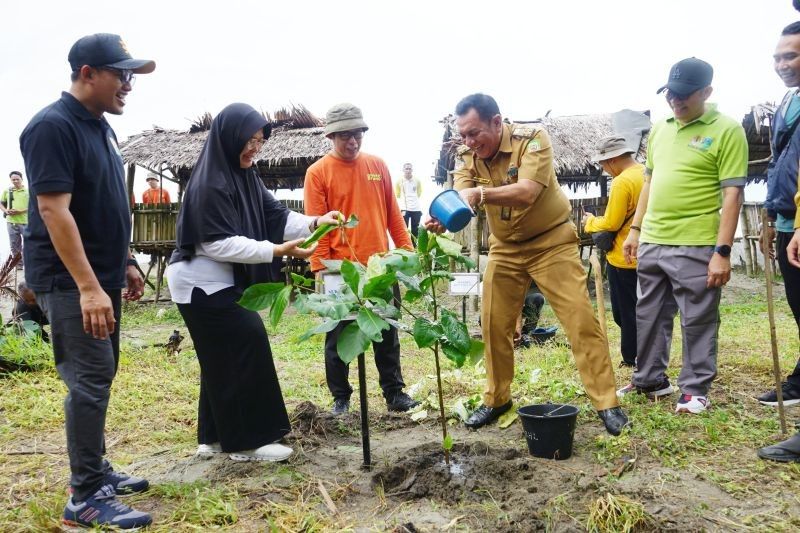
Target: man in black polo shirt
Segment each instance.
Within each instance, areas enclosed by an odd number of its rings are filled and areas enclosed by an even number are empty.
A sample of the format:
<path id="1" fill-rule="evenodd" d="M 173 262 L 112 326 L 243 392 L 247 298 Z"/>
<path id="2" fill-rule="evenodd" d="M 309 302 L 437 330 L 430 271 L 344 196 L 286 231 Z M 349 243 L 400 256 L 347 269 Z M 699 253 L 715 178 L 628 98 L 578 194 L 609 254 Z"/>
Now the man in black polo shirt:
<path id="1" fill-rule="evenodd" d="M 153 72 L 154 61 L 133 59 L 119 35 L 95 34 L 78 39 L 69 52 L 72 86 L 59 99 L 36 114 L 22 133 L 20 145 L 29 178 L 30 194 L 28 232 L 24 249 L 27 282 L 49 320 L 56 367 L 69 392 L 64 402 L 67 445 L 70 461 L 72 494 L 65 508 L 63 521 L 76 526 L 105 525 L 127 530 L 151 524 L 151 515 L 131 509 L 115 499 L 116 495 L 147 490 L 148 481 L 114 471 L 104 457 L 104 426 L 111 386 L 118 364 L 121 298 L 135 300 L 142 296 L 143 281 L 129 256 L 130 216 L 123 163 L 114 134 L 103 113 L 120 115 L 133 85 L 133 75 Z"/>

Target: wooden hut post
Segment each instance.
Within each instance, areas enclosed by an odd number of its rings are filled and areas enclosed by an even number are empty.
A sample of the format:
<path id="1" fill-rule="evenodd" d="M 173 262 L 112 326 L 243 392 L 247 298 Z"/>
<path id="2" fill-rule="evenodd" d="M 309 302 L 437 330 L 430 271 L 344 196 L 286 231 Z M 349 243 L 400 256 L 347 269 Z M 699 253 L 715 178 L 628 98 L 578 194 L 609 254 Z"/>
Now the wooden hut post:
<path id="1" fill-rule="evenodd" d="M 474 262 L 476 266 L 476 270 L 480 275 L 480 254 L 482 230 L 482 222 L 481 211 L 473 220 L 470 227 L 471 232 L 470 253 L 470 257 Z M 479 297 L 475 296 L 472 296 L 472 310 L 476 312 L 479 308 Z"/>
<path id="2" fill-rule="evenodd" d="M 746 274 L 751 277 L 754 277 L 756 273 L 753 266 L 753 260 L 754 260 L 750 244 L 749 237 L 751 233 L 751 229 L 749 224 L 746 206 L 740 212 L 740 222 L 742 229 L 742 246 L 744 251 L 744 255 L 746 270 Z"/>
<path id="3" fill-rule="evenodd" d="M 128 169 L 126 183 L 128 198 L 133 198 L 134 194 L 134 186 L 135 168 L 135 164 L 132 163 L 128 165 Z"/>

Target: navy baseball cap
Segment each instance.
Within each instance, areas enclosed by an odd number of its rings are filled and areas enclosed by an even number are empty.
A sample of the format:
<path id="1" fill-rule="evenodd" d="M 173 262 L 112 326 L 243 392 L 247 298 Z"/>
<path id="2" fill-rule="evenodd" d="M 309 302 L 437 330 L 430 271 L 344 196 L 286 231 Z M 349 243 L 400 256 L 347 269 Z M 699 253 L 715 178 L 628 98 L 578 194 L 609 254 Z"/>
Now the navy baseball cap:
<path id="1" fill-rule="evenodd" d="M 680 61 L 671 67 L 669 75 L 668 81 L 665 85 L 658 89 L 657 94 L 667 89 L 676 94 L 681 95 L 688 95 L 711 84 L 713 77 L 713 67 L 708 63 L 695 57 L 691 57 Z"/>
<path id="2" fill-rule="evenodd" d="M 130 70 L 137 74 L 147 74 L 153 72 L 155 68 L 155 62 L 151 60 L 133 59 L 125 43 L 119 35 L 106 33 L 98 33 L 82 37 L 74 43 L 67 57 L 73 72 L 85 65 L 96 67 L 108 67 L 123 70 Z"/>

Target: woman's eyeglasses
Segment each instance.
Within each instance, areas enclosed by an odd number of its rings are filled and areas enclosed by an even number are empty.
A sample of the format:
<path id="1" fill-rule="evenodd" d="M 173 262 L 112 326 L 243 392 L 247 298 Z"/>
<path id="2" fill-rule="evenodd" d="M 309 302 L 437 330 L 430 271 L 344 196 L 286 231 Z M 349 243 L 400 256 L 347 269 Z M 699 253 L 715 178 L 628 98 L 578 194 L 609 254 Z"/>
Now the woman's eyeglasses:
<path id="1" fill-rule="evenodd" d="M 266 143 L 266 139 L 260 138 L 252 138 L 247 141 L 246 146 L 247 149 L 251 149 L 256 148 L 260 149 Z"/>

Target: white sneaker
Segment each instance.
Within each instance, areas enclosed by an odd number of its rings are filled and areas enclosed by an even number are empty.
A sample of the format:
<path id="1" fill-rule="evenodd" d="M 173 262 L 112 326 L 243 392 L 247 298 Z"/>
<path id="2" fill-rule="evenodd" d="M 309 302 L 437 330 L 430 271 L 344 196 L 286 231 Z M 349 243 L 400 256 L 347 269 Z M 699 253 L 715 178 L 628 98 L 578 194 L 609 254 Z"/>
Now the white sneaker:
<path id="1" fill-rule="evenodd" d="M 267 461 L 276 462 L 286 460 L 293 452 L 292 448 L 279 444 L 269 444 L 254 450 L 247 450 L 231 453 L 229 457 L 234 461 L 242 462 L 249 461 Z"/>
<path id="2" fill-rule="evenodd" d="M 710 403 L 707 397 L 703 396 L 694 396 L 686 394 L 682 394 L 676 405 L 675 413 L 685 413 L 698 414 L 704 412 L 709 407 Z"/>
<path id="3" fill-rule="evenodd" d="M 211 444 L 199 444 L 195 455 L 202 457 L 208 457 L 213 455 L 222 453 L 222 451 L 220 443 L 213 443 Z"/>

